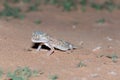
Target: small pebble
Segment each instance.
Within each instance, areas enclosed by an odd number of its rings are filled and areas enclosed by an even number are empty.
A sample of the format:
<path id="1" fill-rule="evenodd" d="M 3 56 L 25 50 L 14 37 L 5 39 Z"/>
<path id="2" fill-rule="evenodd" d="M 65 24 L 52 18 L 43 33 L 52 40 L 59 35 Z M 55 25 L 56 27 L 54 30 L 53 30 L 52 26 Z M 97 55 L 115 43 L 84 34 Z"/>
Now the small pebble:
<path id="1" fill-rule="evenodd" d="M 93 77 L 94 78 L 100 76 L 96 73 L 92 74 L 91 73 L 91 77 Z"/>
<path id="2" fill-rule="evenodd" d="M 113 71 L 109 72 L 108 74 L 115 76 L 117 75 L 117 73 Z"/>
<path id="3" fill-rule="evenodd" d="M 80 40 L 79 45 L 83 45 L 84 43 L 85 42 L 81 41 Z"/>
<path id="4" fill-rule="evenodd" d="M 105 38 L 109 41 L 110 41 L 114 40 L 108 36 Z"/>
<path id="5" fill-rule="evenodd" d="M 100 46 L 98 46 L 92 50 L 94 52 L 99 50 L 103 47 Z"/>
<path id="6" fill-rule="evenodd" d="M 76 29 L 76 25 L 73 25 L 72 28 L 75 29 Z"/>

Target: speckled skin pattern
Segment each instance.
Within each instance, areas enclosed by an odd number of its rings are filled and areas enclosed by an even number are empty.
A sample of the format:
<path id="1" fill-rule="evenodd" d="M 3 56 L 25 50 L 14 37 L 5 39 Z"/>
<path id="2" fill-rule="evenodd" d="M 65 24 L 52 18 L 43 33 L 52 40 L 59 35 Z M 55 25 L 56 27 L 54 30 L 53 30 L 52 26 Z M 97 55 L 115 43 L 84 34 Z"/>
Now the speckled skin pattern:
<path id="1" fill-rule="evenodd" d="M 37 49 L 37 51 L 40 51 L 42 45 L 44 45 L 50 48 L 50 52 L 49 50 L 48 55 L 52 54 L 54 52 L 54 48 L 64 51 L 73 50 L 75 48 L 77 48 L 72 44 L 63 40 L 56 39 L 52 37 L 46 33 L 39 31 L 35 31 L 34 33 L 33 31 L 32 38 L 32 42 L 35 43 L 40 43 L 40 44 Z"/>

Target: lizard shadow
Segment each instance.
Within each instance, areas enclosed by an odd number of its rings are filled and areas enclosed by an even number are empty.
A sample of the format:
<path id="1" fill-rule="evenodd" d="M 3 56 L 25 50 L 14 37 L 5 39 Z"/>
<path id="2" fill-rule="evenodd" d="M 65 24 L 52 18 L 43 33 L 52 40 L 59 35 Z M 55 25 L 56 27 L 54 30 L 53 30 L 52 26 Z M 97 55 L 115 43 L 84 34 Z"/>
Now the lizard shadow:
<path id="1" fill-rule="evenodd" d="M 31 48 L 36 49 L 37 49 L 40 44 L 41 43 L 33 43 L 33 46 L 32 44 Z M 50 50 L 50 48 L 44 45 L 42 45 L 41 49 Z"/>
<path id="2" fill-rule="evenodd" d="M 33 46 L 32 44 L 31 48 L 36 49 L 39 47 L 40 43 L 33 43 Z M 72 50 L 70 50 L 66 51 L 55 48 L 53 49 L 58 50 L 63 52 L 67 52 L 68 54 L 72 53 L 74 49 Z M 41 49 L 48 50 L 50 50 L 50 48 L 44 45 L 42 45 Z"/>

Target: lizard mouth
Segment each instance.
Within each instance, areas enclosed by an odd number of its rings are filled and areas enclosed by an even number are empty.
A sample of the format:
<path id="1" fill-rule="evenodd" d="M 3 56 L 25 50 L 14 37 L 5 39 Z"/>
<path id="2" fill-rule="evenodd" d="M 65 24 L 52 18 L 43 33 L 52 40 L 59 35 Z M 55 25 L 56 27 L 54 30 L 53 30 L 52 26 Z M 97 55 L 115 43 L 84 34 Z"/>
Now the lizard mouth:
<path id="1" fill-rule="evenodd" d="M 49 41 L 42 39 L 44 40 L 37 39 L 33 39 L 32 37 L 31 41 L 34 43 L 45 43 Z"/>
<path id="2" fill-rule="evenodd" d="M 36 43 L 40 43 L 42 41 L 36 40 L 32 38 L 32 40 L 31 38 L 32 42 Z"/>

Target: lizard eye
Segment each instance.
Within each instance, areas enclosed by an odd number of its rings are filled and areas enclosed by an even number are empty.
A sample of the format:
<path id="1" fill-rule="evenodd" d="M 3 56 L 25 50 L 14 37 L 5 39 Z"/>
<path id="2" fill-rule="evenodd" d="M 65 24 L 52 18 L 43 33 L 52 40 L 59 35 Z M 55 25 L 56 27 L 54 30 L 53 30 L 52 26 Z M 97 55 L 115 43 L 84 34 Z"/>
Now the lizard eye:
<path id="1" fill-rule="evenodd" d="M 39 40 L 40 36 L 39 38 L 39 35 L 36 35 L 36 40 Z"/>
<path id="2" fill-rule="evenodd" d="M 34 33 L 33 32 L 32 39 L 35 40 L 39 40 L 39 35 L 38 35 Z"/>

